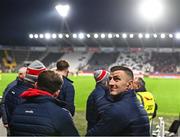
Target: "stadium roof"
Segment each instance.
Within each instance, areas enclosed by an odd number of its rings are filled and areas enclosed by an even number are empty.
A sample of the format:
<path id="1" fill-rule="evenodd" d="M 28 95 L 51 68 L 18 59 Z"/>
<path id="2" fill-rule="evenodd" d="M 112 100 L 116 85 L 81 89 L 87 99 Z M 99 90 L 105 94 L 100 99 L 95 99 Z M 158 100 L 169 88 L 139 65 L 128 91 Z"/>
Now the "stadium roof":
<path id="1" fill-rule="evenodd" d="M 65 1 L 59 0 L 0 0 L 0 44 L 18 44 L 25 45 L 31 43 L 28 35 L 31 33 L 44 33 L 48 32 L 53 33 L 65 32 L 76 33 L 82 32 L 89 33 L 101 33 L 105 32 L 108 33 L 112 32 L 116 33 L 127 32 L 143 32 L 148 33 L 155 32 L 159 33 L 164 32 L 166 33 L 179 32 L 180 22 L 180 15 L 179 17 L 180 9 L 180 0 L 160 0 L 164 7 L 164 16 L 159 20 L 155 22 L 148 22 L 141 18 L 138 9 L 139 5 L 142 0 L 63 0 Z M 66 19 L 61 18 L 55 9 L 55 5 L 59 3 L 68 3 L 70 6 L 70 13 Z"/>

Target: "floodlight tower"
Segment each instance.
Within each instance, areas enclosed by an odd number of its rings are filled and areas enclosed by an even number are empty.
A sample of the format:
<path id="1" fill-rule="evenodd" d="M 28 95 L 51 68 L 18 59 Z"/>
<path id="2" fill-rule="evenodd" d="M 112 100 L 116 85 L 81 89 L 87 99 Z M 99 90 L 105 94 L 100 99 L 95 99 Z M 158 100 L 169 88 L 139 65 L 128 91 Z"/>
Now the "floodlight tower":
<path id="1" fill-rule="evenodd" d="M 66 21 L 66 19 L 68 16 L 70 10 L 70 6 L 67 4 L 59 4 L 55 6 L 55 8 L 59 15 L 61 16 L 63 21 L 61 29 L 63 32 L 64 26 L 63 28 L 64 24 L 67 30 L 66 31 L 70 32 L 70 30 L 68 25 Z"/>

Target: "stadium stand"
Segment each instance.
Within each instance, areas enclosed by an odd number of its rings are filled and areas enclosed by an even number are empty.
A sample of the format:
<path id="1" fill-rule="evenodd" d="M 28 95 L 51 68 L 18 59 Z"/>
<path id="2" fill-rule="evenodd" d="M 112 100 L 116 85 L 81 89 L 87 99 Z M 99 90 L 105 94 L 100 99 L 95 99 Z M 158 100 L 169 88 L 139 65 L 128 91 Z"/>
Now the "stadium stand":
<path id="1" fill-rule="evenodd" d="M 87 61 L 91 58 L 92 54 L 93 53 L 81 52 L 70 52 L 65 54 L 60 58 L 66 60 L 69 62 L 70 66 L 70 68 L 69 68 L 71 72 L 75 72 L 79 71 L 80 68 L 84 68 L 82 67 L 84 66 L 89 62 Z"/>
<path id="2" fill-rule="evenodd" d="M 50 52 L 46 55 L 47 56 L 43 58 L 42 61 L 44 64 L 44 65 L 48 67 L 50 65 L 54 62 L 55 62 L 60 59 L 63 55 L 65 53 L 59 53 L 61 52 L 56 53 Z"/>
<path id="3" fill-rule="evenodd" d="M 117 58 L 119 53 L 117 52 L 112 52 L 108 53 L 102 52 L 101 53 L 97 53 L 93 54 L 92 58 L 89 60 L 87 69 L 85 70 L 89 71 L 93 71 L 99 69 L 108 69 L 109 65 L 110 65 L 115 62 Z"/>

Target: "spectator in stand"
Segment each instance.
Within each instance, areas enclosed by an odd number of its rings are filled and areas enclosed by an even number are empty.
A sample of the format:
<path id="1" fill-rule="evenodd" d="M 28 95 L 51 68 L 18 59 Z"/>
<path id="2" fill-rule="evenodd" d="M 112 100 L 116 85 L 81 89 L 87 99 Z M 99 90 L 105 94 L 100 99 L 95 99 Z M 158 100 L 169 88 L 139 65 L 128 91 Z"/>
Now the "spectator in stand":
<path id="1" fill-rule="evenodd" d="M 106 108 L 101 116 L 101 117 L 97 124 L 87 132 L 86 136 L 150 136 L 150 131 L 149 120 L 147 116 L 147 114 L 143 107 L 137 99 L 135 93 L 132 89 L 134 86 L 134 78 L 132 70 L 126 67 L 119 66 L 115 66 L 110 69 L 109 85 L 110 93 L 111 98 L 110 103 Z"/>
<path id="2" fill-rule="evenodd" d="M 92 128 L 93 128 L 95 124 L 99 121 L 100 117 L 100 113 L 101 113 L 103 109 L 102 108 L 108 103 L 103 102 L 102 99 L 105 96 L 106 92 L 109 92 L 108 87 L 109 72 L 105 70 L 96 70 L 94 73 L 94 78 L 96 82 L 96 84 L 95 88 L 91 93 L 88 98 L 87 102 L 86 111 L 87 128 L 87 131 Z"/>
<path id="3" fill-rule="evenodd" d="M 72 115 L 73 116 L 74 116 L 75 110 L 74 100 L 75 92 L 73 84 L 73 80 L 72 82 L 68 77 L 69 69 L 69 63 L 65 60 L 59 60 L 56 65 L 57 69 L 56 72 L 62 76 L 63 78 L 64 83 L 63 84 L 60 90 L 61 90 L 61 93 L 58 98 L 59 99 L 62 101 L 64 101 L 68 104 L 64 107 L 68 110 L 69 110 Z"/>
<path id="4" fill-rule="evenodd" d="M 68 110 L 62 108 L 61 106 L 61 102 L 57 100 L 56 99 L 60 91 L 58 86 L 61 86 L 63 82 L 62 78 L 56 73 L 53 71 L 48 70 L 41 73 L 38 78 L 36 85 L 36 88 L 31 88 L 27 90 L 21 94 L 19 95 L 23 98 L 27 100 L 21 104 L 17 106 L 12 116 L 12 118 L 10 124 L 10 135 L 17 136 L 77 136 L 78 132 L 75 127 L 71 116 Z"/>
<path id="5" fill-rule="evenodd" d="M 27 67 L 26 74 L 24 78 L 25 79 L 21 79 L 22 77 L 18 80 L 16 85 L 12 86 L 12 87 L 7 89 L 4 91 L 5 95 L 3 102 L 3 113 L 2 117 L 4 126 L 7 128 L 8 128 L 8 125 L 11 119 L 12 114 L 17 105 L 21 104 L 23 101 L 23 100 L 19 95 L 29 88 L 33 88 L 35 83 L 37 79 L 37 77 L 42 71 L 46 70 L 46 68 L 40 61 L 36 60 L 35 60 Z M 23 75 L 18 75 L 21 76 Z"/>

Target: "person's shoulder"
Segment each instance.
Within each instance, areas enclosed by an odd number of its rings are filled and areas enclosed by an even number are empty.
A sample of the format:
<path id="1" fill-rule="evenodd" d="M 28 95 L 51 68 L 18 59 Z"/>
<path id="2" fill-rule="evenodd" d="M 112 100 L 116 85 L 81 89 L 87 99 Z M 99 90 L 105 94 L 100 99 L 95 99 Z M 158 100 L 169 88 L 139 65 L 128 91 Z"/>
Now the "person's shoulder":
<path id="1" fill-rule="evenodd" d="M 62 76 L 64 77 L 63 78 L 64 82 L 67 82 L 72 84 L 74 82 L 72 80 L 67 77 Z"/>

